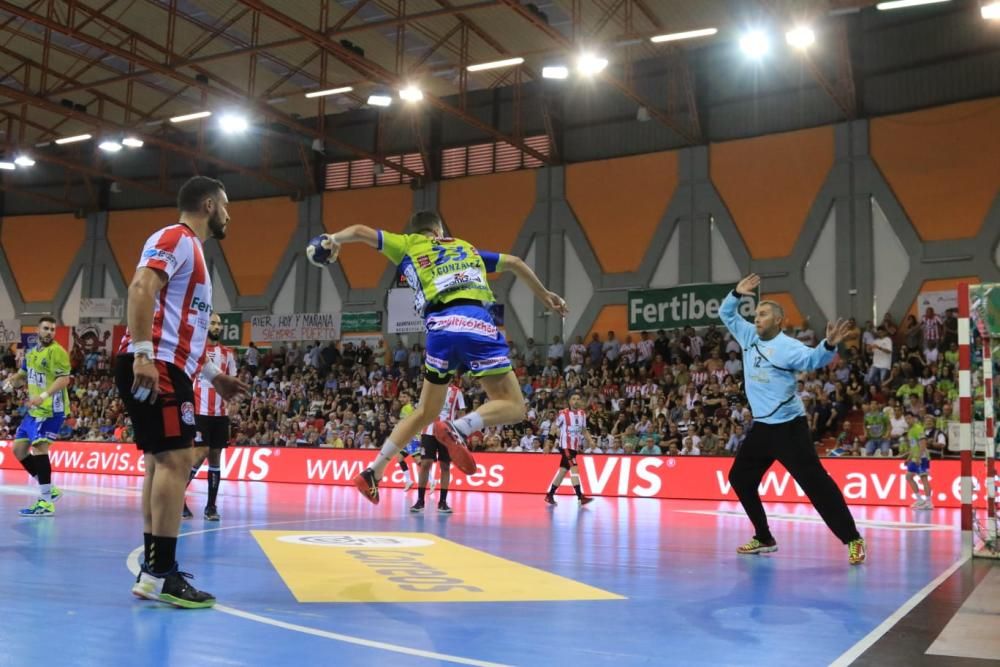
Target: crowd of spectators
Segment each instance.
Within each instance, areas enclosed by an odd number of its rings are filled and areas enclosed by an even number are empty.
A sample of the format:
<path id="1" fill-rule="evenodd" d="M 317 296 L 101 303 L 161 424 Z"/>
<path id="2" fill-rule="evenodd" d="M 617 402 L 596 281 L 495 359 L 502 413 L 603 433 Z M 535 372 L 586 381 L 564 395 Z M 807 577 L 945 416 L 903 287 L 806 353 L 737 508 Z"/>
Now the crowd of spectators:
<path id="1" fill-rule="evenodd" d="M 525 397 L 528 418 L 521 423 L 475 435 L 471 443 L 476 450 L 519 452 L 551 451 L 554 444 L 552 429 L 557 411 L 565 407 L 571 392 L 583 395 L 595 453 L 658 455 L 734 455 L 753 421 L 742 390 L 741 348 L 723 328 L 711 327 L 619 336 L 612 332 L 566 343 L 557 336 L 545 346 L 531 339 L 510 345 L 513 364 Z M 947 425 L 957 413 L 957 321 L 952 311 L 942 318 L 929 311 L 919 320 L 909 315 L 899 327 L 888 314 L 879 324 L 852 322 L 853 330 L 830 367 L 801 375 L 798 388 L 819 453 L 839 456 L 901 455 L 911 443 L 925 436 L 933 455 L 948 455 Z M 230 405 L 233 444 L 252 446 L 308 446 L 374 449 L 388 436 L 404 404 L 418 400 L 422 380 L 423 352 L 418 344 L 407 346 L 400 339 L 392 349 L 373 349 L 364 342 L 293 344 L 261 349 L 253 344 L 241 354 L 239 374 L 252 386 L 251 395 Z M 132 431 L 110 374 L 111 361 L 103 351 L 89 358 L 75 370 L 70 395 L 72 416 L 65 423 L 60 437 L 87 441 L 130 441 Z M 26 411 L 24 392 L 0 398 L 0 439 L 10 439 Z M 476 409 L 486 397 L 473 377 L 460 379 L 468 409 Z M 785 330 L 810 346 L 820 340 L 806 321 L 800 328 Z M 18 360 L 11 351 L 4 357 L 0 380 L 17 366 Z"/>

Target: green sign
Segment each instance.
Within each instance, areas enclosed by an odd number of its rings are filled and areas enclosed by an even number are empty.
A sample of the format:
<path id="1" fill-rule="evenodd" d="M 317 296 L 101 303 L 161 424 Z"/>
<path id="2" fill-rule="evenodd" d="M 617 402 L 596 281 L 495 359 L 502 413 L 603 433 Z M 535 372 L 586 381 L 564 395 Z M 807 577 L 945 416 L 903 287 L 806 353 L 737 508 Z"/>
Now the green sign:
<path id="1" fill-rule="evenodd" d="M 379 332 L 382 330 L 382 312 L 378 311 L 364 311 L 362 312 L 343 312 L 341 315 L 341 334 L 356 333 Z"/>
<path id="2" fill-rule="evenodd" d="M 221 319 L 222 325 L 221 344 L 228 346 L 238 346 L 242 344 L 242 313 L 237 312 L 235 313 L 219 313 Z"/>
<path id="3" fill-rule="evenodd" d="M 718 310 L 722 300 L 735 288 L 736 282 L 725 284 L 692 284 L 663 289 L 641 290 L 631 290 L 628 294 L 628 306 L 629 330 L 634 331 L 682 328 L 687 326 L 701 327 L 720 323 Z M 741 300 L 738 313 L 748 319 L 754 315 L 757 297 L 744 296 Z"/>

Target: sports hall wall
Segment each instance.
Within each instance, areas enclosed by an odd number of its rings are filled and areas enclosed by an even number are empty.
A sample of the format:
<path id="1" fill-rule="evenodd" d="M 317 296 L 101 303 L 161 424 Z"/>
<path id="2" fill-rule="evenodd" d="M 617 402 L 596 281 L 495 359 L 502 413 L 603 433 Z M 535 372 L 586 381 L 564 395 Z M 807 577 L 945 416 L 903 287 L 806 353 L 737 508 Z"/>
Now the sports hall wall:
<path id="1" fill-rule="evenodd" d="M 487 248 L 524 256 L 547 284 L 567 297 L 572 312 L 564 322 L 542 315 L 528 290 L 504 277 L 494 283 L 499 299 L 508 304 L 507 328 L 516 336 L 532 335 L 539 340 L 626 329 L 626 290 L 688 283 L 733 281 L 750 270 L 763 275 L 768 296 L 782 302 L 795 322 L 806 316 L 818 325 L 835 315 L 852 315 L 863 321 L 888 310 L 898 317 L 910 309 L 919 291 L 948 288 L 961 279 L 1000 281 L 1000 98 L 989 98 L 896 115 L 630 157 L 440 181 L 420 191 L 400 186 L 329 192 L 297 202 L 279 197 L 232 202 L 230 236 L 222 243 L 208 242 L 217 310 L 279 313 L 384 309 L 385 290 L 393 283 L 393 269 L 371 249 L 351 247 L 329 271 L 308 267 L 301 252 L 308 237 L 357 222 L 399 231 L 412 210 L 436 207 L 452 233 Z M 142 240 L 153 230 L 176 219 L 174 209 L 116 210 L 79 219 L 67 214 L 5 217 L 0 224 L 0 318 L 20 317 L 26 325 L 39 313 L 54 312 L 71 325 L 78 319 L 80 297 L 124 296 Z"/>

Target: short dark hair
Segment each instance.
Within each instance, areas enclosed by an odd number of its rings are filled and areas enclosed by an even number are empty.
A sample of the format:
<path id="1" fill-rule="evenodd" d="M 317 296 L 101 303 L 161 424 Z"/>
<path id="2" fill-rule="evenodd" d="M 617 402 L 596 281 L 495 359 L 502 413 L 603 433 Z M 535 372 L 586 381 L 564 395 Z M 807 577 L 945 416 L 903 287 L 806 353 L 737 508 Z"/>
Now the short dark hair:
<path id="1" fill-rule="evenodd" d="M 427 210 L 421 210 L 412 214 L 408 224 L 412 233 L 436 232 L 443 228 L 443 222 L 439 214 L 433 211 Z"/>
<path id="2" fill-rule="evenodd" d="M 215 196 L 225 191 L 225 186 L 221 181 L 203 176 L 194 176 L 184 183 L 179 190 L 177 204 L 180 211 L 186 213 L 196 213 L 200 211 L 202 201 L 209 196 Z"/>
<path id="3" fill-rule="evenodd" d="M 53 317 L 48 315 L 44 315 L 39 320 L 39 325 L 46 322 L 50 322 L 54 325 L 57 325 L 57 320 Z"/>

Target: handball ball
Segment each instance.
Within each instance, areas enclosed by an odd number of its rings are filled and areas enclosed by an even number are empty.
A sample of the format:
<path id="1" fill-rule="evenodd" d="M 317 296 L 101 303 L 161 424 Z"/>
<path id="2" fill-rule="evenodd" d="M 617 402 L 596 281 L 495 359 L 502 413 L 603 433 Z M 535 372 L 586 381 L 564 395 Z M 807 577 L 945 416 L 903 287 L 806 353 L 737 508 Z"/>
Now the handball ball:
<path id="1" fill-rule="evenodd" d="M 339 251 L 339 247 L 334 244 L 329 235 L 322 234 L 311 239 L 306 248 L 306 255 L 309 262 L 316 266 L 321 267 L 334 263 L 336 261 Z"/>

